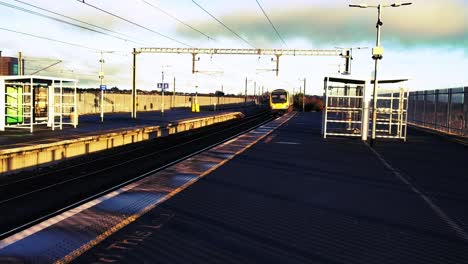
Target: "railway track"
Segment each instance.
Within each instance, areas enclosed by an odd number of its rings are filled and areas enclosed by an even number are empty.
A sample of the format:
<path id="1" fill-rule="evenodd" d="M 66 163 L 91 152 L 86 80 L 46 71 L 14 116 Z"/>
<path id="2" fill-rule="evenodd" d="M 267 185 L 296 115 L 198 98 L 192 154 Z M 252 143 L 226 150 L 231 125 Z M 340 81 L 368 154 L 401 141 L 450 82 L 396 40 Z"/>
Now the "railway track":
<path id="1" fill-rule="evenodd" d="M 236 135 L 244 133 L 265 122 L 271 120 L 271 116 L 264 110 L 240 120 L 231 121 L 150 141 L 120 147 L 73 160 L 38 172 L 23 173 L 15 178 L 10 176 L 0 182 L 0 210 L 2 216 L 0 220 L 0 239 L 12 234 L 96 197 L 139 179 L 149 172 L 154 172 L 174 163 L 187 158 L 205 149 L 218 144 Z"/>

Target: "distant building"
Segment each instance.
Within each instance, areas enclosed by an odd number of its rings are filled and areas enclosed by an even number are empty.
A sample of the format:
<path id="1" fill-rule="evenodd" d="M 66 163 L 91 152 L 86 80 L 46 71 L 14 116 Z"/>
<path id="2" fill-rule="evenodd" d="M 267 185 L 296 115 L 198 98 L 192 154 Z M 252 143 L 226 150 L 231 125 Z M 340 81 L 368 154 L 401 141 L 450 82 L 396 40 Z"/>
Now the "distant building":
<path id="1" fill-rule="evenodd" d="M 18 58 L 10 57 L 2 57 L 1 52 L 0 50 L 0 76 L 3 75 L 18 75 L 19 71 L 18 60 Z M 23 70 L 24 68 L 24 63 L 23 65 Z"/>

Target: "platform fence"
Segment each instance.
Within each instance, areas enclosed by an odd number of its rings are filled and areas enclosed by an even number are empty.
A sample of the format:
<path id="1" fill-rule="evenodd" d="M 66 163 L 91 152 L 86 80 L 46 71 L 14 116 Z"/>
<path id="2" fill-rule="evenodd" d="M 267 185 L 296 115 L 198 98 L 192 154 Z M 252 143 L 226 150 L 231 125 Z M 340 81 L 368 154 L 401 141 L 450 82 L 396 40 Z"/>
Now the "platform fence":
<path id="1" fill-rule="evenodd" d="M 465 137 L 468 137 L 468 87 L 462 87 L 458 88 L 418 91 L 411 92 L 409 97 L 408 118 L 409 124 L 434 130 L 449 134 Z"/>

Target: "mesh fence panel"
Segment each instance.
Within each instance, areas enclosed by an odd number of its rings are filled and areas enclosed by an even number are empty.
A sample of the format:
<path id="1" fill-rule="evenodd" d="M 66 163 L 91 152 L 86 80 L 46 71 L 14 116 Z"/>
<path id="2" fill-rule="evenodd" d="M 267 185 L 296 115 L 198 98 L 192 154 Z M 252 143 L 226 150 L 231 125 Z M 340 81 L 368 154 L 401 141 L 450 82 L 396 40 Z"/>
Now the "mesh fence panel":
<path id="1" fill-rule="evenodd" d="M 459 136 L 468 137 L 468 87 L 462 87 L 458 88 L 445 89 L 435 90 L 410 92 L 408 121 L 412 124 Z"/>

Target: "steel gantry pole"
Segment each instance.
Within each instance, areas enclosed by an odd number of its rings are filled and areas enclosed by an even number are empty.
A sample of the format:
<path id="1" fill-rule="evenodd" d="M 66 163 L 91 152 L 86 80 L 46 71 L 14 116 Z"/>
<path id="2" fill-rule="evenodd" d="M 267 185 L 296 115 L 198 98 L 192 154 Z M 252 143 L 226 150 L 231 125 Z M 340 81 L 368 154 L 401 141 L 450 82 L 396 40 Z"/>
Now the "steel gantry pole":
<path id="1" fill-rule="evenodd" d="M 137 111 L 136 106 L 137 108 L 137 99 L 136 80 L 136 56 L 138 53 L 136 50 L 136 48 L 134 48 L 132 53 L 133 57 L 132 77 L 132 110 L 131 117 L 134 119 L 136 119 L 136 115 Z"/>
<path id="2" fill-rule="evenodd" d="M 224 106 L 225 102 L 224 89 L 224 85 L 221 85 L 222 99 L 222 103 Z"/>
<path id="3" fill-rule="evenodd" d="M 176 78 L 174 75 L 173 80 L 173 88 L 172 103 L 172 108 L 175 108 L 176 106 Z"/>
<path id="4" fill-rule="evenodd" d="M 163 118 L 164 116 L 164 106 L 165 108 L 164 101 L 165 90 L 164 83 L 164 69 L 162 72 L 162 94 L 161 109 L 161 114 Z"/>
<path id="5" fill-rule="evenodd" d="M 254 101 L 256 105 L 257 103 L 257 96 L 256 85 L 256 81 L 254 81 Z"/>
<path id="6" fill-rule="evenodd" d="M 261 88 L 260 103 L 259 101 L 260 105 L 263 105 L 264 95 L 264 85 L 262 84 Z"/>
<path id="7" fill-rule="evenodd" d="M 248 79 L 246 76 L 245 81 L 245 105 L 247 102 L 247 91 Z"/>
<path id="8" fill-rule="evenodd" d="M 276 75 L 278 78 L 279 74 L 280 58 L 281 55 L 277 54 L 276 57 L 276 67 L 275 72 L 276 70 Z"/>
<path id="9" fill-rule="evenodd" d="M 305 112 L 305 98 L 306 82 L 306 78 L 304 78 L 303 92 L 302 101 L 302 112 Z"/>
<path id="10" fill-rule="evenodd" d="M 17 74 L 20 76 L 24 75 L 24 68 L 23 57 L 22 52 L 19 52 L 18 55 L 18 65 Z"/>
<path id="11" fill-rule="evenodd" d="M 192 53 L 192 74 L 195 74 L 197 72 L 196 69 L 196 64 L 195 66 L 196 62 L 196 55 L 197 55 L 196 53 Z"/>

